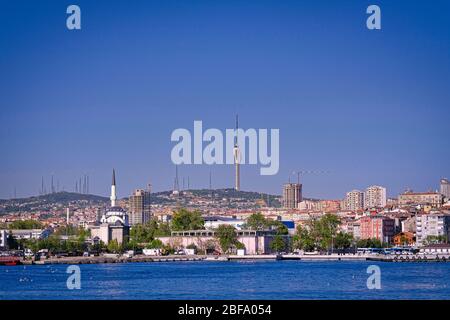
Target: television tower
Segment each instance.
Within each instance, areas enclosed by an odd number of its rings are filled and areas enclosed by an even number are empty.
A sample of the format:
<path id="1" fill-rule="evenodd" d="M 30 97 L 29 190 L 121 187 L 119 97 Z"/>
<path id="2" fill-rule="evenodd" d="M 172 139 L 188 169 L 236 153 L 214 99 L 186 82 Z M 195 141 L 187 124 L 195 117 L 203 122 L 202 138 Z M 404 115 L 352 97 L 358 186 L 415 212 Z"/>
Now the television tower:
<path id="1" fill-rule="evenodd" d="M 174 188 L 173 193 L 179 193 L 180 189 L 179 188 L 179 184 L 178 169 L 178 165 L 176 165 L 176 173 L 174 183 Z"/>
<path id="2" fill-rule="evenodd" d="M 238 120 L 238 115 L 236 115 L 236 132 L 234 144 L 233 152 L 235 167 L 235 190 L 238 191 L 240 190 L 240 167 L 241 155 L 238 143 L 238 127 L 239 129 Z"/>

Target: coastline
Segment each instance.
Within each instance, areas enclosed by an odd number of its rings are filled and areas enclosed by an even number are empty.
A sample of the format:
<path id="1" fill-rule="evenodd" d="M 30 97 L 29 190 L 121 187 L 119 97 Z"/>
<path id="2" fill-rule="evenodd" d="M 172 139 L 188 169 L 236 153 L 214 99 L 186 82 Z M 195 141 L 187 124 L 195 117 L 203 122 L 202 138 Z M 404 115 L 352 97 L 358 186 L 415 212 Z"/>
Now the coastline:
<path id="1" fill-rule="evenodd" d="M 233 255 L 220 256 L 192 255 L 147 256 L 143 255 L 137 255 L 132 257 L 116 256 L 118 257 L 108 256 L 78 257 L 48 258 L 48 259 L 35 261 L 29 260 L 21 260 L 18 265 L 40 265 L 63 264 L 96 264 L 127 263 L 150 262 L 176 262 L 203 261 L 207 262 L 212 261 L 218 262 L 237 261 L 266 260 L 292 260 L 309 262 L 344 261 L 362 261 L 395 262 L 450 262 L 450 255 L 397 255 L 393 256 L 387 255 L 336 255 L 247 255 L 243 256 Z"/>

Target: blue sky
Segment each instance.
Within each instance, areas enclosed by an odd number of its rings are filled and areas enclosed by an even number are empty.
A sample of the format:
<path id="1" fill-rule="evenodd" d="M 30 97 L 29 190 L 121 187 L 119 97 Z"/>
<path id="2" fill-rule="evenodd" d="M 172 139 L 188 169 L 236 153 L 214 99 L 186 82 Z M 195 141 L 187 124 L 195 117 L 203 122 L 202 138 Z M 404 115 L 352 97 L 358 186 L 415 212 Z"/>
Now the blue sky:
<path id="1" fill-rule="evenodd" d="M 305 196 L 325 198 L 342 198 L 346 191 L 375 184 L 386 186 L 389 195 L 394 196 L 408 187 L 418 191 L 438 188 L 438 178 L 450 175 L 449 121 L 450 111 L 450 2 L 442 1 L 184 1 L 1 1 L 0 22 L 0 198 L 10 198 L 15 188 L 19 197 L 37 194 L 43 175 L 49 189 L 51 173 L 66 190 L 73 191 L 76 178 L 84 174 L 90 174 L 92 193 L 108 195 L 112 167 L 116 168 L 119 196 L 126 196 L 135 188 L 143 187 L 150 181 L 155 192 L 172 188 L 175 170 L 170 159 L 171 144 L 170 135 L 175 128 L 193 128 L 193 120 L 202 120 L 205 128 L 233 128 L 235 114 L 239 112 L 241 128 L 280 128 L 280 172 L 274 176 L 259 176 L 259 166 L 242 166 L 242 189 L 279 193 L 293 170 L 326 170 L 328 174 L 305 174 L 302 178 Z M 231 187 L 233 183 L 233 166 L 191 166 L 180 166 L 180 178 L 189 176 L 193 188 L 208 187 L 210 169 L 213 177 L 213 187 Z M 82 31 L 70 31 L 65 27 L 66 9 L 69 4 L 79 4 L 82 12 Z M 382 30 L 370 31 L 365 27 L 368 4 L 379 4 L 382 14 Z"/>

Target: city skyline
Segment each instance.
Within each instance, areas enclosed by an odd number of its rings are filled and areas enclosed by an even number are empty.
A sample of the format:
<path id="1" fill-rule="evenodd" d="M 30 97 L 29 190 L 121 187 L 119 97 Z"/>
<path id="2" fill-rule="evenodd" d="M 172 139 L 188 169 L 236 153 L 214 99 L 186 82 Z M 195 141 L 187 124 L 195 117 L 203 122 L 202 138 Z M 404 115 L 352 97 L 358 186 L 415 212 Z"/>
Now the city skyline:
<path id="1" fill-rule="evenodd" d="M 240 165 L 240 189 L 281 195 L 282 188 L 296 170 L 324 170 L 328 174 L 306 174 L 301 176 L 304 196 L 327 199 L 341 199 L 351 190 L 376 185 L 385 186 L 389 197 L 396 196 L 407 188 L 417 191 L 438 190 L 440 178 L 450 177 L 447 123 L 450 115 L 449 31 L 446 18 L 450 6 L 449 2 L 404 4 L 378 1 L 383 11 L 383 29 L 372 33 L 365 26 L 367 3 L 297 2 L 224 3 L 212 4 L 206 2 L 156 3 L 137 2 L 132 9 L 123 3 L 77 1 L 82 10 L 83 28 L 77 32 L 65 28 L 66 4 L 44 1 L 37 3 L 7 3 L 0 15 L 4 27 L 0 34 L 0 68 L 0 116 L 1 120 L 0 199 L 38 195 L 42 176 L 49 191 L 51 175 L 62 190 L 71 191 L 80 177 L 89 176 L 89 193 L 107 196 L 111 169 L 116 168 L 120 180 L 119 197 L 129 196 L 135 188 L 143 188 L 151 183 L 155 192 L 172 189 L 175 168 L 170 160 L 170 134 L 174 129 L 188 127 L 196 120 L 202 120 L 208 128 L 231 128 L 238 112 L 241 128 L 280 128 L 280 170 L 276 176 L 259 176 L 258 166 Z M 235 169 L 233 165 L 179 166 L 180 179 L 189 177 L 191 189 L 208 188 L 211 171 L 213 188 L 232 188 L 235 184 Z"/>
<path id="2" fill-rule="evenodd" d="M 378 188 L 380 187 L 385 189 L 387 199 L 397 198 L 401 194 L 406 192 L 421 193 L 433 192 L 434 193 L 442 193 L 442 180 L 448 181 L 446 177 L 442 177 L 437 183 L 434 188 L 420 189 L 414 189 L 406 187 L 398 193 L 389 193 L 389 187 L 372 184 L 367 184 L 358 188 L 350 187 L 339 197 L 332 198 L 323 197 L 307 194 L 305 198 L 312 199 L 335 200 L 345 200 L 348 193 L 357 191 L 363 194 L 369 189 L 373 187 Z M 212 187 L 211 179 L 207 181 L 208 184 L 197 188 L 183 184 L 182 187 L 173 185 L 171 188 L 165 189 L 157 189 L 153 190 L 153 183 L 148 183 L 145 185 L 137 185 L 128 191 L 123 189 L 116 198 L 119 199 L 128 198 L 138 191 L 147 190 L 151 187 L 152 192 L 167 192 L 189 190 L 205 190 L 209 189 L 213 190 L 230 189 L 235 189 L 235 185 L 219 187 Z M 77 190 L 70 188 L 66 189 L 64 186 L 59 189 L 46 185 L 42 176 L 40 187 L 45 191 L 41 194 L 41 188 L 37 193 L 24 196 L 15 196 L 11 195 L 7 198 L 0 198 L 0 200 L 17 199 L 50 194 L 54 193 L 63 192 L 97 195 L 99 196 L 108 197 L 110 192 L 109 188 L 103 188 L 107 191 L 104 193 L 94 193 L 86 192 L 85 188 Z M 272 193 L 268 193 L 277 196 L 283 197 L 283 190 L 286 185 L 297 185 L 297 183 L 291 182 L 292 178 L 279 186 L 279 192 Z M 259 190 L 246 189 L 244 190 L 239 190 L 237 191 L 267 193 Z M 190 176 L 182 176 L 183 181 L 184 179 L 190 180 Z M 299 179 L 301 191 L 303 185 L 302 180 Z M 113 169 L 113 178 L 115 181 L 115 169 Z M 179 176 L 175 176 L 175 180 L 180 179 Z M 234 175 L 234 168 L 231 174 Z M 176 175 L 178 174 L 178 168 L 176 171 Z M 17 192 L 16 188 L 13 192 Z M 119 192 L 115 190 L 118 195 Z M 179 166 L 175 166 L 177 169 Z"/>

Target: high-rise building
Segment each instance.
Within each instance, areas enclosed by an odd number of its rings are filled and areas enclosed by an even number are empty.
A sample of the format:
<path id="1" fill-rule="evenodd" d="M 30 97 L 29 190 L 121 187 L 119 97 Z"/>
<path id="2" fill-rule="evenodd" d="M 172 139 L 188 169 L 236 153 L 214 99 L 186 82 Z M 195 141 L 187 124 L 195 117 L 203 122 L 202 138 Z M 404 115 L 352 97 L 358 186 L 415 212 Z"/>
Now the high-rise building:
<path id="1" fill-rule="evenodd" d="M 379 186 L 370 186 L 365 190 L 364 195 L 364 207 L 365 209 L 372 208 L 384 208 L 386 205 L 386 188 Z"/>
<path id="2" fill-rule="evenodd" d="M 302 185 L 298 183 L 288 183 L 283 186 L 283 207 L 286 208 L 297 208 L 299 203 L 302 202 Z"/>
<path id="3" fill-rule="evenodd" d="M 150 192 L 142 189 L 137 189 L 129 198 L 129 219 L 130 225 L 143 224 L 147 223 L 150 220 L 151 212 Z"/>
<path id="4" fill-rule="evenodd" d="M 355 211 L 363 209 L 364 205 L 364 193 L 358 190 L 353 190 L 347 193 L 346 192 L 345 205 L 347 210 Z"/>
<path id="5" fill-rule="evenodd" d="M 448 179 L 444 178 L 440 180 L 440 193 L 446 198 L 450 199 L 450 182 Z"/>

